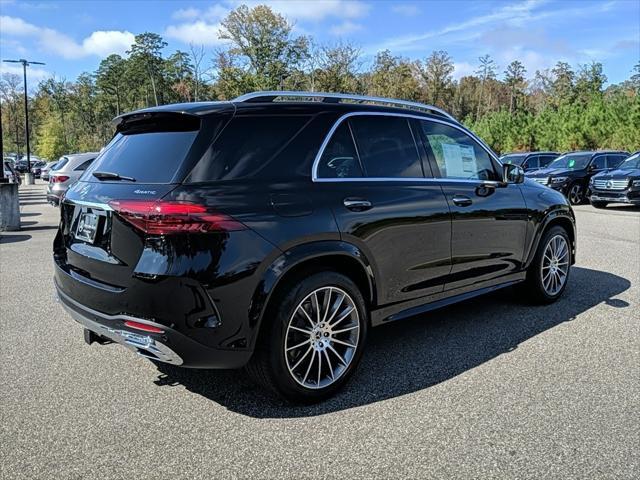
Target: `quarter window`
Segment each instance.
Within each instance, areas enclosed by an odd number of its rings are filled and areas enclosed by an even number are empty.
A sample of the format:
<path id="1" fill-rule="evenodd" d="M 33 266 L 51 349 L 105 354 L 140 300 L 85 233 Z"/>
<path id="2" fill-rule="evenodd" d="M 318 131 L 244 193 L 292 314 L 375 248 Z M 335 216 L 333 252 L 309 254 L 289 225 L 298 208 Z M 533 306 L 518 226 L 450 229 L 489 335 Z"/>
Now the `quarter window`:
<path id="1" fill-rule="evenodd" d="M 385 116 L 353 116 L 349 120 L 357 145 L 359 155 L 367 177 L 374 178 L 423 178 L 422 168 L 416 145 L 407 119 L 403 117 Z"/>
<path id="2" fill-rule="evenodd" d="M 319 178 L 358 178 L 363 176 L 363 174 L 349 127 L 348 122 L 342 122 L 335 131 L 324 151 L 318 165 L 318 174 Z"/>
<path id="3" fill-rule="evenodd" d="M 77 167 L 74 169 L 77 171 L 83 171 L 87 169 L 90 164 L 95 160 L 93 159 L 89 159 L 81 164 Z"/>
<path id="4" fill-rule="evenodd" d="M 457 129 L 444 124 L 428 121 L 421 121 L 420 124 L 427 141 L 427 146 L 432 153 L 442 178 L 496 180 L 497 178 L 492 161 L 487 151 L 468 135 Z"/>

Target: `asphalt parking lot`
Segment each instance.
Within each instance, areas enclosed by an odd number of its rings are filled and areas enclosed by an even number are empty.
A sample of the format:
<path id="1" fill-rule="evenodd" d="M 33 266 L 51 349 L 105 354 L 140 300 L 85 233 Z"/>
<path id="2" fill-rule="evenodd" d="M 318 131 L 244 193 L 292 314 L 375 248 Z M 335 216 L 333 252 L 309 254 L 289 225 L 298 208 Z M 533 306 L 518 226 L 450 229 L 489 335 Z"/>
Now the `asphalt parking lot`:
<path id="1" fill-rule="evenodd" d="M 510 289 L 373 331 L 359 371 L 345 391 L 330 401 L 309 408 L 284 405 L 252 385 L 242 371 L 193 371 L 167 366 L 159 367 L 116 345 L 85 346 L 81 329 L 54 300 L 50 251 L 57 224 L 57 209 L 45 203 L 44 184 L 20 187 L 23 230 L 0 235 L 0 457 L 2 478 L 566 478 L 640 478 L 640 210 L 622 206 L 599 211 L 588 205 L 576 207 L 579 235 L 578 258 L 562 301 L 544 308 L 521 305 Z"/>

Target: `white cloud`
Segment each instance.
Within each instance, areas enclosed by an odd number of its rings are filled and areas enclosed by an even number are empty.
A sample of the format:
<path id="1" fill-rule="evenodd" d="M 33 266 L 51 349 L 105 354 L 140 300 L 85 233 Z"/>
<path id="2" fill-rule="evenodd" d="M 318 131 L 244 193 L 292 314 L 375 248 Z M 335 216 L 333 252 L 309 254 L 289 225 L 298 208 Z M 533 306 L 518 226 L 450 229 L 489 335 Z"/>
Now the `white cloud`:
<path id="1" fill-rule="evenodd" d="M 50 28 L 36 26 L 16 17 L 0 16 L 0 24 L 3 34 L 10 36 L 29 37 L 34 38 L 41 49 L 68 59 L 74 59 L 92 55 L 103 57 L 113 53 L 123 54 L 130 46 L 134 39 L 134 35 L 127 31 L 96 31 L 79 43 L 69 36 Z"/>
<path id="2" fill-rule="evenodd" d="M 134 42 L 135 36 L 131 33 L 127 31 L 95 31 L 88 37 L 83 40 L 82 46 L 85 52 L 103 57 L 113 53 L 124 55 Z"/>
<path id="3" fill-rule="evenodd" d="M 390 9 L 395 13 L 408 17 L 413 16 L 420 14 L 420 10 L 418 6 L 414 4 L 396 4 Z"/>
<path id="4" fill-rule="evenodd" d="M 166 36 L 186 43 L 191 43 L 199 45 L 219 45 L 225 42 L 219 38 L 220 24 L 211 24 L 204 21 L 197 21 L 192 23 L 185 23 L 177 25 L 171 25 L 166 28 L 165 33 Z"/>
<path id="5" fill-rule="evenodd" d="M 28 90 L 36 86 L 40 81 L 51 77 L 52 75 L 50 72 L 43 68 L 33 66 L 29 66 L 27 72 Z M 23 71 L 23 67 L 19 64 L 14 64 L 0 63 L 0 75 L 5 73 L 19 75 L 22 79 Z"/>
<path id="6" fill-rule="evenodd" d="M 196 18 L 201 15 L 201 11 L 195 8 L 191 7 L 184 9 L 180 9 L 176 11 L 172 14 L 172 18 L 179 20 L 191 20 Z"/>
<path id="7" fill-rule="evenodd" d="M 453 78 L 457 80 L 465 76 L 473 75 L 475 67 L 467 62 L 455 62 L 454 65 Z"/>
<path id="8" fill-rule="evenodd" d="M 368 13 L 371 5 L 359 0 L 317 0 L 313 1 L 303 0 L 254 0 L 248 1 L 244 0 L 233 0 L 228 3 L 234 7 L 242 4 L 246 4 L 251 7 L 260 4 L 266 5 L 270 7 L 275 11 L 293 20 L 306 21 L 320 21 L 332 17 L 337 17 L 343 19 L 352 19 L 362 17 Z"/>
<path id="9" fill-rule="evenodd" d="M 204 10 L 192 7 L 177 10 L 172 14 L 172 18 L 179 20 L 194 20 L 198 19 L 203 20 L 218 20 L 225 16 L 229 11 L 230 9 L 220 3 L 212 5 L 208 8 Z"/>
<path id="10" fill-rule="evenodd" d="M 329 31 L 332 35 L 340 36 L 347 35 L 359 31 L 363 29 L 362 25 L 347 20 L 330 28 Z"/>

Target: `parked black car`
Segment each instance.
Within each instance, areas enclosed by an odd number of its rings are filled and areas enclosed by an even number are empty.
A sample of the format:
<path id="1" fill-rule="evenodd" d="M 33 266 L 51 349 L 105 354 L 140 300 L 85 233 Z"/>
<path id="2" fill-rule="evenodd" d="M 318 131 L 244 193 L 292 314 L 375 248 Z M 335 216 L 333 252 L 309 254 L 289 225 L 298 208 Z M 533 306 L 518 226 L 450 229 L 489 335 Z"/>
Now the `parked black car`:
<path id="1" fill-rule="evenodd" d="M 521 166 L 525 172 L 528 172 L 544 168 L 551 162 L 557 158 L 560 154 L 556 152 L 536 151 L 538 152 L 528 152 L 510 153 L 500 157 L 500 161 L 504 164 L 509 163 Z"/>
<path id="2" fill-rule="evenodd" d="M 361 356 L 369 328 L 519 283 L 531 300 L 547 303 L 557 300 L 564 291 L 577 246 L 573 211 L 563 195 L 524 178 L 521 167 L 501 164 L 489 148 L 450 115 L 434 107 L 395 100 L 333 94 L 261 92 L 224 102 L 166 105 L 119 116 L 116 136 L 61 200 L 61 225 L 54 242 L 55 284 L 62 305 L 84 326 L 87 342 L 110 340 L 123 344 L 146 358 L 188 367 L 233 368 L 245 366 L 255 379 L 292 401 L 317 401 L 334 393 L 353 372 Z"/>
<path id="3" fill-rule="evenodd" d="M 597 173 L 607 169 L 615 168 L 628 156 L 628 152 L 616 151 L 577 151 L 563 154 L 545 168 L 527 174 L 527 176 L 537 182 L 550 187 L 563 193 L 569 200 L 572 205 L 580 204 L 588 197 L 587 190 L 590 178 Z"/>
<path id="4" fill-rule="evenodd" d="M 608 203 L 624 203 L 636 205 L 640 205 L 640 151 L 630 156 L 614 169 L 601 172 L 593 176 L 590 181 L 590 200 L 592 205 L 597 208 L 602 208 L 606 207 Z"/>
<path id="5" fill-rule="evenodd" d="M 34 178 L 40 178 L 42 169 L 46 164 L 46 162 L 38 160 L 33 162 L 32 163 L 31 173 L 34 175 Z"/>

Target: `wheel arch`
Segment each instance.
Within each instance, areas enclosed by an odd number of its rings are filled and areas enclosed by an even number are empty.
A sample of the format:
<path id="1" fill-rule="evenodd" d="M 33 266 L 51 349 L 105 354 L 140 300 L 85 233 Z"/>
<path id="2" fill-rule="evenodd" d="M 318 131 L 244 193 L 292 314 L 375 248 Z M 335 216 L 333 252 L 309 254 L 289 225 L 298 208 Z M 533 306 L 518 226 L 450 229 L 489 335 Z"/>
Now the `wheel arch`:
<path id="1" fill-rule="evenodd" d="M 250 324 L 254 333 L 250 343 L 253 349 L 260 334 L 264 320 L 272 306 L 272 300 L 279 287 L 291 279 L 308 272 L 328 270 L 344 274 L 354 282 L 359 287 L 368 306 L 375 305 L 377 300 L 376 282 L 373 268 L 368 259 L 360 249 L 354 245 L 343 241 L 322 241 L 299 245 L 285 252 L 273 261 L 266 270 L 253 296 L 249 313 Z"/>
<path id="2" fill-rule="evenodd" d="M 572 252 L 571 259 L 572 264 L 575 263 L 575 259 L 577 248 L 577 237 L 576 232 L 575 219 L 569 210 L 556 210 L 547 214 L 539 225 L 535 238 L 528 255 L 526 263 L 526 269 L 530 266 L 535 256 L 540 241 L 544 234 L 551 228 L 555 226 L 561 226 L 566 230 L 570 240 Z"/>

